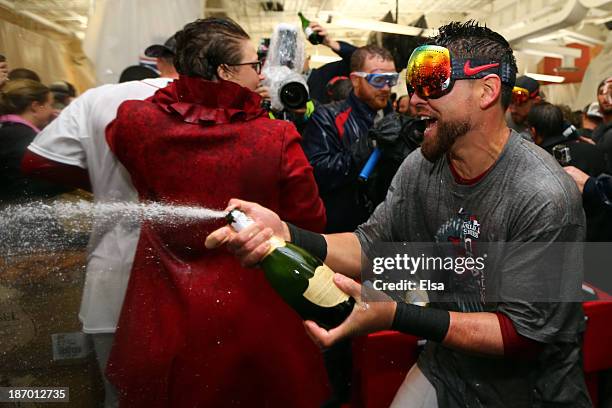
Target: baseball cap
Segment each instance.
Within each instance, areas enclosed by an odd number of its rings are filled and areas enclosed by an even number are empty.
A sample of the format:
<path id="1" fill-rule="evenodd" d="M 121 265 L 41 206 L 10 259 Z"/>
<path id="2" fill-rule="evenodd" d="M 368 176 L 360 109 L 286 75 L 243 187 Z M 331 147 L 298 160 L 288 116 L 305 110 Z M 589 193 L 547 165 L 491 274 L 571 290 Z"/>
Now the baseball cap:
<path id="1" fill-rule="evenodd" d="M 603 119 L 603 116 L 600 110 L 600 107 L 598 102 L 592 102 L 583 109 L 583 113 L 590 117 L 594 117 L 598 118 Z"/>
<path id="2" fill-rule="evenodd" d="M 171 55 L 175 55 L 176 51 L 176 42 L 175 35 L 169 37 L 163 45 L 159 44 L 155 44 L 148 47 L 145 51 L 145 55 L 148 57 L 158 58 L 167 55 L 165 56 Z"/>
<path id="3" fill-rule="evenodd" d="M 523 88 L 529 91 L 530 98 L 534 98 L 540 94 L 539 89 L 540 91 L 540 86 L 538 82 L 534 79 L 530 77 L 526 76 L 521 76 L 516 79 L 515 87 Z"/>

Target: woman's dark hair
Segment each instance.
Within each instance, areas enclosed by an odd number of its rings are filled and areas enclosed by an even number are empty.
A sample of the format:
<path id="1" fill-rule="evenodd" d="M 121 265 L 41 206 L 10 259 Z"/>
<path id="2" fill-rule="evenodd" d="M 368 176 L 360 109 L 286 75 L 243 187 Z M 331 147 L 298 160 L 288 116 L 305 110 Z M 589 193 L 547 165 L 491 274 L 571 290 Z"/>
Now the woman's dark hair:
<path id="1" fill-rule="evenodd" d="M 541 102 L 534 105 L 530 110 L 527 117 L 528 124 L 534 128 L 536 132 L 536 134 L 544 140 L 550 138 L 557 137 L 563 133 L 564 127 L 564 119 L 562 110 L 558 106 L 545 102 Z"/>
<path id="2" fill-rule="evenodd" d="M 29 79 L 34 81 L 41 82 L 39 75 L 35 72 L 26 68 L 15 68 L 8 73 L 8 79 L 10 80 L 25 79 Z"/>
<path id="3" fill-rule="evenodd" d="M 20 114 L 26 111 L 34 101 L 44 104 L 48 100 L 48 96 L 50 92 L 49 88 L 39 82 L 28 79 L 18 79 L 9 81 L 4 85 L 0 91 L 0 114 Z"/>
<path id="4" fill-rule="evenodd" d="M 190 76 L 198 76 L 208 80 L 216 79 L 217 75 L 217 68 L 223 64 L 240 64 L 242 57 L 242 49 L 241 42 L 250 39 L 249 35 L 234 21 L 228 18 L 206 18 L 188 24 L 180 31 L 176 35 L 177 48 L 174 63 L 176 69 L 179 74 Z"/>

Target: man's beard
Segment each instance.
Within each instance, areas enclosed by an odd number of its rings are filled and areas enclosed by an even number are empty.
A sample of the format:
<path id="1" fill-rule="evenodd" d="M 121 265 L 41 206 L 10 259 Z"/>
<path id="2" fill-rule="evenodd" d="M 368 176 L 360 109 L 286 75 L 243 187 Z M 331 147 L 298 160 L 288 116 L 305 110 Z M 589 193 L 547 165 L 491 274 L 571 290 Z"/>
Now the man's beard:
<path id="1" fill-rule="evenodd" d="M 461 121 L 437 121 L 437 134 L 433 137 L 425 137 L 421 145 L 421 151 L 424 157 L 429 161 L 433 163 L 449 151 L 457 139 L 466 134 L 472 128 L 469 118 Z"/>

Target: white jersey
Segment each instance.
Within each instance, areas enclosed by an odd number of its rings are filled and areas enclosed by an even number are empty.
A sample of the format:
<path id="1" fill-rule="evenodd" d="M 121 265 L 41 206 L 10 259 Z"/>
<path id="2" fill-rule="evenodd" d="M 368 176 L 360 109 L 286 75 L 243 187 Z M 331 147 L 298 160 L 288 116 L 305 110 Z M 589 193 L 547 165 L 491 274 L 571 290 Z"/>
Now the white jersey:
<path id="1" fill-rule="evenodd" d="M 37 154 L 53 161 L 88 169 L 95 202 L 138 202 L 138 195 L 131 182 L 130 176 L 109 149 L 105 136 L 105 128 L 115 117 L 119 105 L 126 100 L 143 100 L 153 95 L 155 91 L 166 86 L 172 80 L 168 78 L 158 78 L 102 86 L 89 90 L 69 104 L 34 140 L 28 149 Z M 115 331 L 128 282 L 140 231 L 139 226 L 125 220 L 117 219 L 112 224 L 95 222 L 90 238 L 87 270 L 79 318 L 83 325 L 83 331 L 89 333 L 102 333 Z"/>

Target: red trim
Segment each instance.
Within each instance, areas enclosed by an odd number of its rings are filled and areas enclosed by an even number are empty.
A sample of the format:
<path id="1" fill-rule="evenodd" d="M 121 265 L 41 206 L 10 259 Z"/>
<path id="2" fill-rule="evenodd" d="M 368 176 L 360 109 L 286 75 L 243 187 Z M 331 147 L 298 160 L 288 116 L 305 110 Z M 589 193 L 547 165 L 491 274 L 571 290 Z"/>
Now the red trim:
<path id="1" fill-rule="evenodd" d="M 69 187 L 74 187 L 83 189 L 88 191 L 92 191 L 88 171 L 80 167 L 66 164 L 54 161 L 41 156 L 27 149 L 21 163 L 21 170 L 26 176 L 41 179 L 53 183 Z"/>
<path id="2" fill-rule="evenodd" d="M 349 107 L 347 110 L 342 112 L 336 116 L 335 120 L 335 124 L 338 131 L 338 136 L 342 141 L 344 134 L 344 126 L 347 121 L 349 116 L 352 111 L 352 107 Z"/>
<path id="3" fill-rule="evenodd" d="M 453 165 L 451 160 L 447 158 L 448 164 L 454 179 L 458 184 L 467 185 L 473 185 L 480 181 L 492 168 L 494 166 L 492 165 L 486 170 L 481 174 L 471 179 L 466 179 L 459 175 L 457 171 Z"/>
<path id="4" fill-rule="evenodd" d="M 516 330 L 510 318 L 499 312 L 495 312 L 500 325 L 504 348 L 504 355 L 507 357 L 520 357 L 528 359 L 534 359 L 543 350 L 543 344 L 537 341 L 528 338 L 519 334 Z"/>

